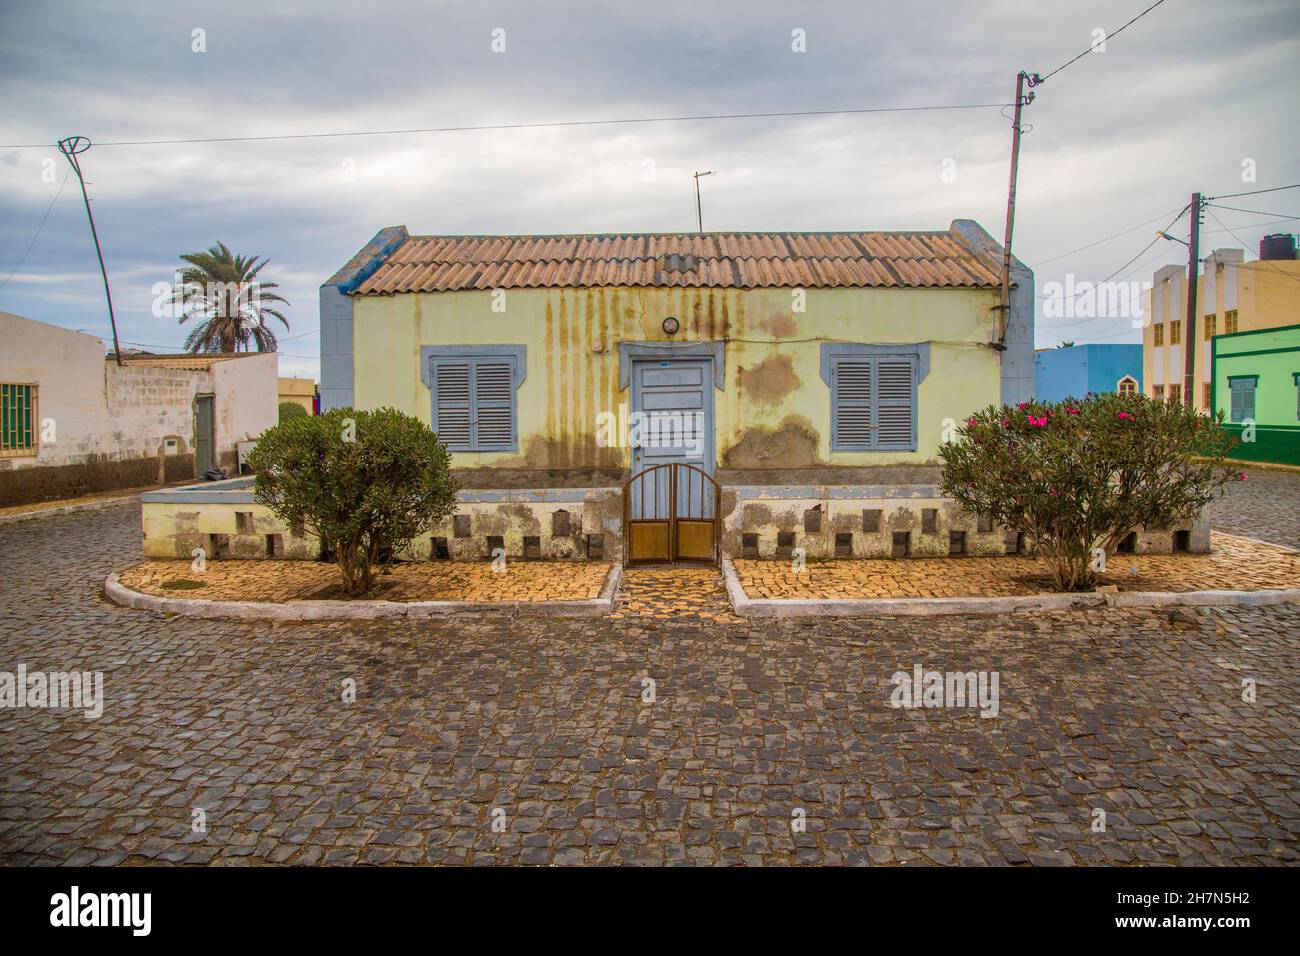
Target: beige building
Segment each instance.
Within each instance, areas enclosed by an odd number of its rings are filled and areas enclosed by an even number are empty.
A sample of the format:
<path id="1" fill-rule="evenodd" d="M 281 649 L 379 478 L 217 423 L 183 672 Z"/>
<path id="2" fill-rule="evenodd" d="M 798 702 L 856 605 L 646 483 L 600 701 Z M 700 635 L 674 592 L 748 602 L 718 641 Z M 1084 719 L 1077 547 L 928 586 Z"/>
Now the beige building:
<path id="1" fill-rule="evenodd" d="M 1194 407 L 1206 412 L 1212 408 L 1212 339 L 1218 335 L 1300 324 L 1300 259 L 1288 258 L 1244 261 L 1245 253 L 1239 249 L 1216 249 L 1202 260 L 1201 274 L 1197 278 L 1197 310 L 1193 342 L 1186 335 L 1187 282 L 1185 266 L 1167 265 L 1154 273 L 1152 289 L 1147 293 L 1146 311 L 1147 323 L 1143 332 L 1143 378 L 1145 394 L 1153 397 L 1183 399 L 1186 348 L 1192 350 L 1195 388 Z"/>
<path id="2" fill-rule="evenodd" d="M 314 397 L 316 392 L 316 384 L 314 380 L 291 377 L 278 377 L 279 404 L 291 403 L 299 405 L 310 415 L 315 415 Z"/>
<path id="3" fill-rule="evenodd" d="M 0 338 L 6 345 L 0 356 L 0 507 L 192 478 L 215 466 L 236 473 L 238 445 L 255 438 L 277 421 L 277 354 L 243 353 L 236 355 L 124 355 L 120 368 L 97 337 L 0 312 Z"/>

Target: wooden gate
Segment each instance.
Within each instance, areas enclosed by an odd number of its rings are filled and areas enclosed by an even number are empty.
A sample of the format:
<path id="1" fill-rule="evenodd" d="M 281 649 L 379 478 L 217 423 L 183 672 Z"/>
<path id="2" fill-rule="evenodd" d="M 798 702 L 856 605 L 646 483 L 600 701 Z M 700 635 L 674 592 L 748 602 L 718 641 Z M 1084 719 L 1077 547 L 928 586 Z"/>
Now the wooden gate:
<path id="1" fill-rule="evenodd" d="M 713 477 L 697 466 L 681 463 L 667 463 L 652 466 L 633 476 L 625 486 L 624 495 L 628 564 L 681 562 L 717 564 L 719 551 L 719 486 Z"/>

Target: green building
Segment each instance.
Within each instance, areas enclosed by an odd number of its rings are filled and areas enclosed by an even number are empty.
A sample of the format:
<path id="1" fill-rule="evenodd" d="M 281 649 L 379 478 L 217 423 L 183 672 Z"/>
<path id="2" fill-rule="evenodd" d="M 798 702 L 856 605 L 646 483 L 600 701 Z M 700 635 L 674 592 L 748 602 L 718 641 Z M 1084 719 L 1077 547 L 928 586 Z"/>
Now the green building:
<path id="1" fill-rule="evenodd" d="M 1243 441 L 1232 453 L 1237 459 L 1300 465 L 1300 324 L 1214 336 L 1212 340 L 1213 407 L 1224 412 L 1228 425 Z"/>

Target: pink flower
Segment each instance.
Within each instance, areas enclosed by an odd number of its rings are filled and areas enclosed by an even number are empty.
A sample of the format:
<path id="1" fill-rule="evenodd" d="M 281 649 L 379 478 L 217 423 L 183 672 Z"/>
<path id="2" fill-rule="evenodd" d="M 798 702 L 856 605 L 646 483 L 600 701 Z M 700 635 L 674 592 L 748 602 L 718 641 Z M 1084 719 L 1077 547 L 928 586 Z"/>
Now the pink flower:
<path id="1" fill-rule="evenodd" d="M 1028 406 L 1028 402 L 1023 402 L 1018 404 L 1018 409 L 1025 410 Z"/>
<path id="2" fill-rule="evenodd" d="M 1247 480 L 1248 476 L 1245 472 L 1240 472 L 1237 477 L 1239 481 L 1243 481 Z"/>
<path id="3" fill-rule="evenodd" d="M 1048 417 L 1045 415 L 1041 417 L 1037 417 L 1030 415 L 1028 418 L 1028 423 L 1034 427 L 1045 427 L 1048 423 Z"/>
<path id="4" fill-rule="evenodd" d="M 972 428 L 976 426 L 977 422 L 977 419 L 973 417 L 967 419 L 966 425 Z"/>
<path id="5" fill-rule="evenodd" d="M 1079 415 L 1081 411 L 1077 408 L 1072 406 L 1066 409 L 1067 413 L 1071 415 Z"/>
<path id="6" fill-rule="evenodd" d="M 1118 413 L 1118 418 L 1122 419 L 1129 419 L 1133 417 L 1129 412 L 1125 412 L 1121 411 L 1123 412 Z"/>
<path id="7" fill-rule="evenodd" d="M 1054 488 L 1049 490 L 1049 495 L 1052 496 L 1058 496 L 1058 492 Z"/>
<path id="8" fill-rule="evenodd" d="M 1009 427 L 1011 423 L 1009 419 L 1003 418 L 1001 421 L 1003 427 Z"/>

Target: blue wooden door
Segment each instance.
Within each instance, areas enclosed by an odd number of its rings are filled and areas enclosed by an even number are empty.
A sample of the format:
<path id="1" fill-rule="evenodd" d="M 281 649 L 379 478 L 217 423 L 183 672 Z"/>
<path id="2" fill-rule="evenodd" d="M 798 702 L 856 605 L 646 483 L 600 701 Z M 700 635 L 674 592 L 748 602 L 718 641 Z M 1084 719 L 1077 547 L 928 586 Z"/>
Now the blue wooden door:
<path id="1" fill-rule="evenodd" d="M 636 362 L 632 378 L 632 412 L 629 423 L 633 475 L 657 465 L 690 464 L 710 474 L 714 471 L 712 361 L 705 359 Z M 637 483 L 631 503 L 632 519 L 669 519 L 675 511 L 670 505 L 672 469 L 659 469 Z M 713 501 L 704 478 L 685 469 L 677 470 L 682 479 L 676 483 L 676 515 L 713 519 Z"/>

